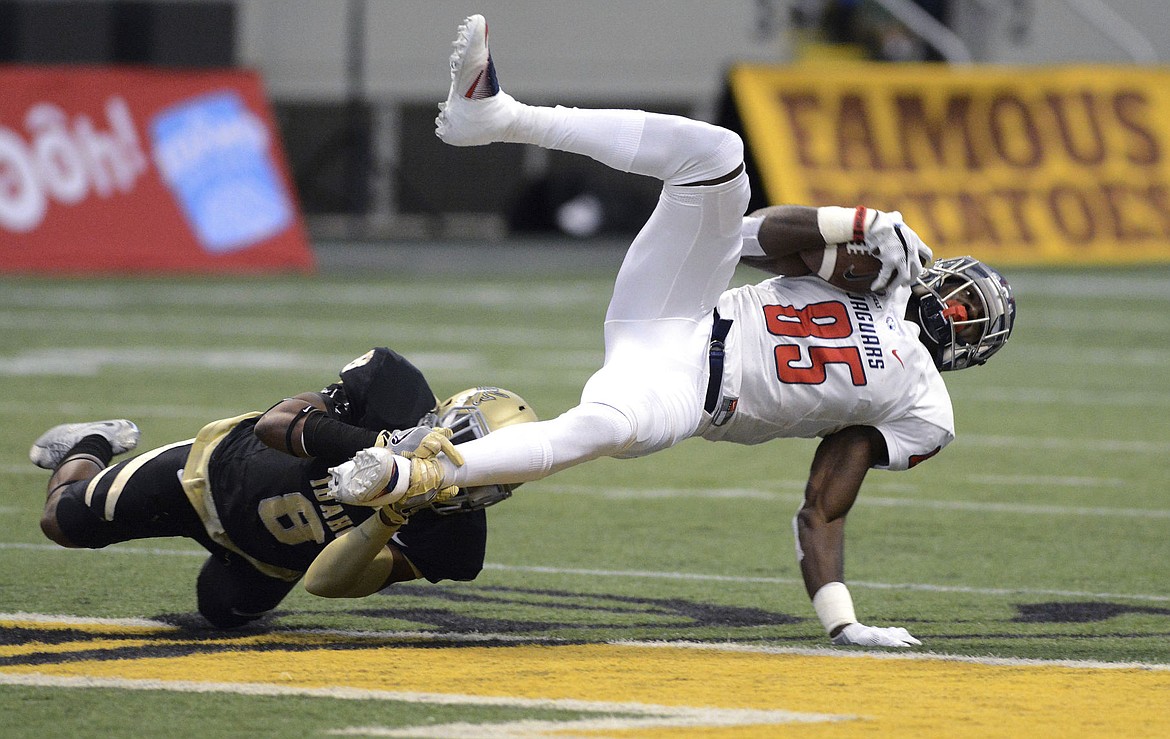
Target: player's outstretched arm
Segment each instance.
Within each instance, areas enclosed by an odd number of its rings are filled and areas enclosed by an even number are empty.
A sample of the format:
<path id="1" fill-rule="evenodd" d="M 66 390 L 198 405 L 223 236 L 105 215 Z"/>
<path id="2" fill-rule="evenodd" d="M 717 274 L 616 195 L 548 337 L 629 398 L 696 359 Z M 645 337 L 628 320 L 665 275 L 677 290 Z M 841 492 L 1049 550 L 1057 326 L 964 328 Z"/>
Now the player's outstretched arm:
<path id="1" fill-rule="evenodd" d="M 854 426 L 824 437 L 815 454 L 805 492 L 805 500 L 793 523 L 798 557 L 807 592 L 821 622 L 835 645 L 902 647 L 916 645 L 921 643 L 900 627 L 885 628 L 865 626 L 857 620 L 849 590 L 844 583 L 844 531 L 846 515 L 855 501 L 868 468 L 886 462 L 887 451 L 884 439 L 878 430 L 867 426 Z"/>
<path id="2" fill-rule="evenodd" d="M 396 431 L 367 429 L 346 423 L 329 415 L 324 397 L 317 393 L 305 393 L 283 400 L 263 414 L 257 421 L 254 432 L 264 444 L 274 449 L 299 457 L 319 457 L 341 463 L 354 457 L 359 451 L 375 447 L 385 447 L 397 454 L 408 454 L 420 457 L 432 457 L 441 452 L 447 454 L 458 466 L 463 464 L 462 458 L 451 442 L 449 430 L 420 426 Z"/>
<path id="3" fill-rule="evenodd" d="M 268 410 L 257 421 L 253 432 L 264 444 L 274 449 L 299 457 L 318 457 L 339 462 L 349 459 L 360 450 L 375 446 L 387 446 L 391 435 L 390 431 L 372 430 L 352 425 L 339 420 L 330 415 L 325 397 L 319 393 L 309 392 L 285 399 Z"/>
<path id="4" fill-rule="evenodd" d="M 303 584 L 308 593 L 327 598 L 356 598 L 370 595 L 393 583 L 417 578 L 419 574 L 407 559 L 387 545 L 393 535 L 406 520 L 388 508 L 384 508 L 331 542 L 319 553 L 306 572 Z"/>

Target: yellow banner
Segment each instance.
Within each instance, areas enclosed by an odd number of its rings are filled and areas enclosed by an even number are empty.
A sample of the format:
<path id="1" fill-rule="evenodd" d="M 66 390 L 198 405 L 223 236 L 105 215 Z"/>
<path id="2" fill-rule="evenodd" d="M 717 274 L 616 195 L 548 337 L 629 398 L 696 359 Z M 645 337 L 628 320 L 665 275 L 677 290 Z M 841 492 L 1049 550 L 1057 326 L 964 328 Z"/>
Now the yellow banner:
<path id="1" fill-rule="evenodd" d="M 1039 264 L 1170 261 L 1170 70 L 1091 66 L 1048 68 L 983 67 L 959 69 L 936 65 L 851 64 L 820 68 L 739 65 L 729 74 L 733 94 L 769 203 L 864 205 L 898 211 L 940 257 L 971 254 L 992 263 Z"/>

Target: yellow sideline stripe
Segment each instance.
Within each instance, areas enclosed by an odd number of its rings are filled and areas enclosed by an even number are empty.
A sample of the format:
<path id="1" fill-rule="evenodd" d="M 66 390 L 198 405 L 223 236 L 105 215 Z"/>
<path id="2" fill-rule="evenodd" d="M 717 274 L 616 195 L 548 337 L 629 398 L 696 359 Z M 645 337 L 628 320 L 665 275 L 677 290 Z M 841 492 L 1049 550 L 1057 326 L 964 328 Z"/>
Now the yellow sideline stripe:
<path id="1" fill-rule="evenodd" d="M 330 638 L 316 634 L 309 639 L 285 633 L 222 640 L 237 649 L 177 656 L 5 666 L 2 674 L 183 682 L 194 681 L 324 689 L 370 690 L 561 701 L 623 702 L 660 706 L 799 713 L 848 718 L 827 724 L 704 727 L 704 737 L 772 737 L 799 731 L 801 736 L 1061 736 L 1093 734 L 1170 736 L 1170 672 L 1132 668 L 1100 670 L 1057 665 L 977 664 L 927 659 L 906 660 L 826 655 L 778 654 L 628 644 L 606 645 L 413 648 L 372 644 L 368 649 L 329 649 Z M 687 729 L 633 724 L 619 732 L 622 737 L 686 737 Z M 280 650 L 276 645 L 291 640 L 322 647 L 303 651 Z M 103 632 L 95 642 L 76 642 L 77 650 L 107 647 Z"/>

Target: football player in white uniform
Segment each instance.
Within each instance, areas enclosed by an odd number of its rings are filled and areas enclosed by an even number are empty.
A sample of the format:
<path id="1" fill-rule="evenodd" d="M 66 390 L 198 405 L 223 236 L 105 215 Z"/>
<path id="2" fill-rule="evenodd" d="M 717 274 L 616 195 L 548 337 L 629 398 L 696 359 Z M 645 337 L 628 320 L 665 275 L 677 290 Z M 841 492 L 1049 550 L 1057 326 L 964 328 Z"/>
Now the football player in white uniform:
<path id="1" fill-rule="evenodd" d="M 398 497 L 446 487 L 532 481 L 593 458 L 643 456 L 694 436 L 751 444 L 783 437 L 823 437 L 813 460 L 805 501 L 794 522 L 802 571 L 815 610 L 834 643 L 896 647 L 920 644 L 904 628 L 864 626 L 857 619 L 843 573 L 844 520 L 869 467 L 905 469 L 936 453 L 954 437 L 950 400 L 936 367 L 950 369 L 981 363 L 1006 341 L 1015 315 L 1010 289 L 999 275 L 975 260 L 947 261 L 918 280 L 933 254 L 896 214 L 859 208 L 777 206 L 743 219 L 749 196 L 741 139 L 731 131 L 697 121 L 641 111 L 535 107 L 521 104 L 499 88 L 483 16 L 470 16 L 460 27 L 451 60 L 451 89 L 437 121 L 437 135 L 448 144 L 466 146 L 512 141 L 587 155 L 619 170 L 656 177 L 665 183 L 657 207 L 630 247 L 617 277 L 605 324 L 605 363 L 584 387 L 579 405 L 553 420 L 511 427 L 461 446 L 462 466 L 442 454 L 405 459 L 382 449 L 366 450 L 332 471 L 331 490 L 344 502 L 379 505 Z M 726 290 L 739 259 L 783 273 L 800 251 L 848 242 L 864 243 L 882 266 L 867 290 L 848 294 L 815 276 L 775 278 L 751 287 Z M 920 339 L 918 322 L 928 327 L 934 355 Z"/>

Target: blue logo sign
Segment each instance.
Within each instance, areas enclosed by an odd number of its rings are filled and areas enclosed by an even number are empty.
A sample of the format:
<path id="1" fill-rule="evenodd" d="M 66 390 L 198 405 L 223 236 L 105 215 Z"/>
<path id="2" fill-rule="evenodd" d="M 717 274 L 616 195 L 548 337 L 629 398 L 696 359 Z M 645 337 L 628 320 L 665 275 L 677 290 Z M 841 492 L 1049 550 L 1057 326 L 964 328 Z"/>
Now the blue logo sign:
<path id="1" fill-rule="evenodd" d="M 218 254 L 240 250 L 279 233 L 293 222 L 294 211 L 278 171 L 269 153 L 269 133 L 262 121 L 248 109 L 239 95 L 232 91 L 213 93 L 188 100 L 162 111 L 151 121 L 150 130 L 154 160 L 165 182 L 173 193 L 198 240 L 206 251 Z"/>

